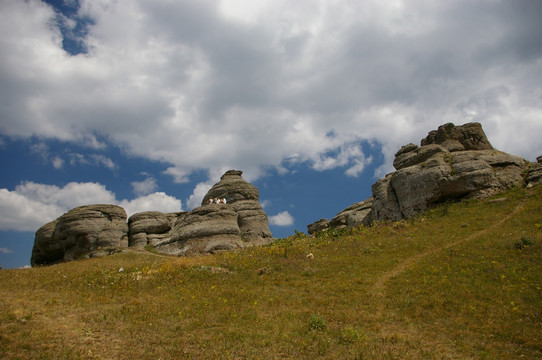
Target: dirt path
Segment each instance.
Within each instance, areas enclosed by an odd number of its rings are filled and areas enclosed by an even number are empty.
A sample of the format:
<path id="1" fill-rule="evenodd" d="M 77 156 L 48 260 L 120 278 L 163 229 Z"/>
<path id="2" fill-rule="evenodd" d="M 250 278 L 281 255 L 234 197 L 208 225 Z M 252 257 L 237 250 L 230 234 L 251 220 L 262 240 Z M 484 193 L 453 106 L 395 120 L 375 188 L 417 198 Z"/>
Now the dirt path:
<path id="1" fill-rule="evenodd" d="M 404 260 L 391 269 L 380 276 L 373 286 L 371 293 L 375 296 L 384 297 L 386 290 L 386 285 L 389 280 L 409 270 L 413 266 L 425 258 L 438 252 L 449 249 L 453 247 L 472 240 L 500 226 L 519 212 L 523 207 L 526 200 L 522 200 L 513 211 L 499 221 L 494 223 L 489 226 L 466 237 L 445 245 L 427 250 Z M 379 303 L 383 305 L 384 301 Z"/>

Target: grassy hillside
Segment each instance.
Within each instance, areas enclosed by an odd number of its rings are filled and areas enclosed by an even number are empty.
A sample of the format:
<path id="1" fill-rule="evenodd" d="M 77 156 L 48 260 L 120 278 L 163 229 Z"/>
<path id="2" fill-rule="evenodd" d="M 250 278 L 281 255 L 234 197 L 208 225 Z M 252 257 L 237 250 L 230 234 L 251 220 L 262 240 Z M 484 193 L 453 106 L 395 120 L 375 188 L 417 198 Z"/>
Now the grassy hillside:
<path id="1" fill-rule="evenodd" d="M 279 241 L 271 246 L 196 258 L 171 258 L 148 253 L 123 253 L 108 257 L 39 268 L 0 271 L 0 358 L 13 359 L 491 359 L 542 358 L 542 190 L 540 186 L 530 190 L 517 189 L 487 200 L 447 204 L 412 220 L 341 231 L 331 231 L 312 237 L 301 234 Z"/>

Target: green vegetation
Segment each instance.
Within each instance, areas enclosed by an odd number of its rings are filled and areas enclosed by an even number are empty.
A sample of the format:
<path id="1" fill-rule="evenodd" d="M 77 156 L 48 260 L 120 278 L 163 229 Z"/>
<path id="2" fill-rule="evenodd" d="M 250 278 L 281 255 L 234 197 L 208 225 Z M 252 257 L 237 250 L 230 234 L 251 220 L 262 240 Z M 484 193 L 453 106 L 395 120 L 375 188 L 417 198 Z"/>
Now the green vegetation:
<path id="1" fill-rule="evenodd" d="M 457 203 L 447 203 L 419 217 L 394 223 L 378 223 L 371 227 L 333 230 L 310 236 L 299 232 L 270 246 L 190 258 L 166 257 L 147 252 L 121 253 L 98 259 L 79 261 L 40 268 L 0 271 L 0 358 L 13 359 L 489 359 L 542 358 L 542 186 L 528 190 L 519 189 L 498 195 L 506 201 L 473 200 Z"/>

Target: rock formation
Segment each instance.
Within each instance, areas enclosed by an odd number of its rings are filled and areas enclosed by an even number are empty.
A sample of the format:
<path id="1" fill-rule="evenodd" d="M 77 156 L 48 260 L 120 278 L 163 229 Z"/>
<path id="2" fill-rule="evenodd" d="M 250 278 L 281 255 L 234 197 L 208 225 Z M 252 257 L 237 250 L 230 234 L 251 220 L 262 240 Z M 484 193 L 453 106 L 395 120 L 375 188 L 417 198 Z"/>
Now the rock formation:
<path id="1" fill-rule="evenodd" d="M 71 210 L 57 219 L 43 226 L 37 231 L 31 260 L 32 266 L 50 264 L 86 257 L 101 256 L 127 247 L 144 248 L 150 244 L 157 252 L 172 255 L 185 255 L 220 251 L 270 243 L 273 239 L 268 226 L 267 216 L 259 204 L 259 193 L 257 188 L 241 178 L 242 172 L 231 170 L 223 174 L 220 181 L 211 188 L 204 198 L 201 206 L 189 212 L 165 213 L 150 211 L 134 214 L 126 223 L 126 211 L 120 207 L 112 205 L 91 205 L 79 207 Z M 224 198 L 228 203 L 208 204 L 209 198 Z"/>
<path id="2" fill-rule="evenodd" d="M 355 204 L 342 211 L 326 224 L 325 218 L 307 227 L 310 234 L 328 227 L 332 228 L 351 227 L 370 224 L 374 221 L 395 221 L 411 217 L 428 210 L 440 203 L 451 200 L 486 197 L 510 188 L 529 184 L 533 185 L 542 182 L 542 165 L 539 158 L 537 163 L 533 164 L 519 157 L 495 150 L 491 145 L 479 123 L 469 123 L 459 127 L 448 123 L 429 133 L 427 137 L 421 141 L 421 146 L 410 144 L 404 146 L 397 152 L 393 163 L 396 171 L 377 181 L 372 187 L 372 197 L 360 203 Z"/>
<path id="3" fill-rule="evenodd" d="M 164 242 L 169 241 L 171 237 L 170 233 L 179 217 L 183 216 L 186 212 L 170 213 L 163 213 L 156 211 L 147 211 L 132 215 L 128 220 L 129 234 L 129 247 L 142 248 L 148 245 L 155 247 Z"/>
<path id="4" fill-rule="evenodd" d="M 75 208 L 37 230 L 31 261 L 32 266 L 50 264 L 78 259 L 86 256 L 90 257 L 96 252 L 100 252 L 110 248 L 128 247 L 128 229 L 126 221 L 126 213 L 123 208 L 113 205 L 88 205 Z"/>
<path id="5" fill-rule="evenodd" d="M 170 233 L 170 237 L 167 241 L 163 241 L 155 246 L 157 251 L 168 254 L 177 255 L 220 251 L 270 243 L 273 239 L 269 229 L 267 216 L 259 203 L 259 192 L 256 187 L 242 179 L 242 171 L 229 170 L 222 176 L 220 181 L 211 188 L 202 200 L 202 205 L 189 212 L 180 215 Z M 209 199 L 226 198 L 226 204 L 209 203 Z"/>

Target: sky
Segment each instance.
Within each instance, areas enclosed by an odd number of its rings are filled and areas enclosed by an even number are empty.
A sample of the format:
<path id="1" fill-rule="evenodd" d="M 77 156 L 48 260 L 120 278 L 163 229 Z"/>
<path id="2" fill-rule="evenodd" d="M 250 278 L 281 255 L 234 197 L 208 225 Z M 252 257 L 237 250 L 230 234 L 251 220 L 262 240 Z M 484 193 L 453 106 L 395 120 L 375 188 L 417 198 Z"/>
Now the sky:
<path id="1" fill-rule="evenodd" d="M 403 144 L 416 143 L 440 125 L 450 122 L 459 125 L 474 121 L 480 122 L 494 148 L 535 161 L 542 151 L 542 0 L 414 0 L 410 1 L 350 0 L 197 0 L 1 0 L 0 5 L 0 256 L 0 267 L 13 268 L 29 265 L 35 230 L 76 206 L 97 203 L 122 205 L 129 215 L 141 211 L 188 211 L 199 205 L 205 193 L 227 169 L 243 170 L 243 178 L 259 188 L 261 204 L 268 215 L 272 233 L 278 238 L 288 236 L 321 218 L 332 218 L 337 212 L 371 195 L 371 184 L 393 170 L 393 155 Z"/>

